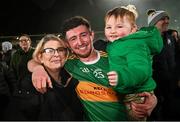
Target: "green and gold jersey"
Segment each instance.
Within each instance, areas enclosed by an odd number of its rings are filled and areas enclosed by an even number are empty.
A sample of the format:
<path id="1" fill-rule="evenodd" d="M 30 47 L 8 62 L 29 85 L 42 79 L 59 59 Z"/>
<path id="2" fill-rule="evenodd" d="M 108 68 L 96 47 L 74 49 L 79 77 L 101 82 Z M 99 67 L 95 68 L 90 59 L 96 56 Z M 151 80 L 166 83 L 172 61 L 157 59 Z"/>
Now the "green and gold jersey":
<path id="1" fill-rule="evenodd" d="M 71 56 L 68 60 L 65 65 L 65 68 L 71 73 L 73 77 L 79 80 L 79 84 L 76 88 L 76 90 L 84 106 L 86 114 L 87 120 L 96 121 L 101 121 L 105 120 L 108 121 L 123 120 L 127 120 L 125 110 L 125 106 L 120 102 L 121 100 L 113 89 L 109 87 L 108 82 L 107 73 L 109 70 L 109 66 L 107 56 L 107 54 L 103 52 L 98 52 L 99 58 L 95 61 L 86 64 L 80 61 L 77 57 L 73 56 Z"/>

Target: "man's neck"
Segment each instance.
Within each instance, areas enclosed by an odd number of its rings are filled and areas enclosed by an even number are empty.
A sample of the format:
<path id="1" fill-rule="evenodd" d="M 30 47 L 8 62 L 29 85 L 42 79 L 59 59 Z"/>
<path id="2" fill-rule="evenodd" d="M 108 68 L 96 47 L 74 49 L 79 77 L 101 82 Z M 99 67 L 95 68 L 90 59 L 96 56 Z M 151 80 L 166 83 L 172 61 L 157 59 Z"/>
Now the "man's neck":
<path id="1" fill-rule="evenodd" d="M 83 63 L 88 64 L 92 64 L 98 61 L 100 56 L 99 57 L 99 52 L 98 51 L 94 49 L 91 53 L 92 54 L 88 57 L 84 59 L 85 58 L 81 59 L 80 59 Z"/>
<path id="2" fill-rule="evenodd" d="M 30 48 L 23 48 L 21 49 L 25 52 L 28 52 Z"/>

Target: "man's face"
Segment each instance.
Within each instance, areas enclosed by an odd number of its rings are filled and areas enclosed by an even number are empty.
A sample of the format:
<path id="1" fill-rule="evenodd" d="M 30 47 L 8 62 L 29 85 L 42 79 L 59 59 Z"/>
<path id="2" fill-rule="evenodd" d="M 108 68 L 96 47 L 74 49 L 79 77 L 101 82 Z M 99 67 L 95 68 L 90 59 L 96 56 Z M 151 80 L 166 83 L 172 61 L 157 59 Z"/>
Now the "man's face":
<path id="1" fill-rule="evenodd" d="M 28 51 L 31 45 L 31 42 L 28 37 L 24 36 L 21 36 L 19 40 L 19 44 L 20 46 L 24 51 Z"/>
<path id="2" fill-rule="evenodd" d="M 91 32 L 90 31 L 86 26 L 82 25 L 79 26 L 74 28 L 69 30 L 69 31 L 66 32 L 66 38 L 68 43 L 70 47 L 73 52 L 74 53 L 81 59 L 87 58 L 91 56 L 93 48 L 93 44 L 94 34 L 95 33 Z"/>
<path id="3" fill-rule="evenodd" d="M 161 32 L 167 31 L 168 29 L 169 21 L 169 17 L 164 17 L 160 19 L 155 25 L 160 31 Z"/>

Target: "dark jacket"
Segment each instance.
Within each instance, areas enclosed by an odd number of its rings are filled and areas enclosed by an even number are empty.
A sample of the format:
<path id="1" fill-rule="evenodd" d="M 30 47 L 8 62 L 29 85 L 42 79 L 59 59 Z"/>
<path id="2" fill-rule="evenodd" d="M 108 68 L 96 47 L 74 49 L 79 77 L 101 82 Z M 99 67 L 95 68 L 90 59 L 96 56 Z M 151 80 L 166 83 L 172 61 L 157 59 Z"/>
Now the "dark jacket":
<path id="1" fill-rule="evenodd" d="M 13 50 L 8 50 L 8 51 L 4 53 L 4 55 L 3 62 L 4 60 L 9 67 L 10 65 L 11 58 L 13 54 Z"/>
<path id="2" fill-rule="evenodd" d="M 0 95 L 3 95 L 10 96 L 11 94 L 15 89 L 16 85 L 16 81 L 15 76 L 13 72 L 8 66 L 9 65 L 5 65 L 7 64 L 3 62 L 0 62 Z"/>
<path id="3" fill-rule="evenodd" d="M 30 74 L 23 78 L 21 82 L 20 83 L 21 89 L 17 90 L 14 95 L 12 103 L 9 110 L 7 120 L 82 120 L 83 118 L 83 109 L 79 99 L 78 98 L 75 89 L 78 83 L 78 81 L 74 79 L 70 80 L 67 86 L 63 85 L 64 84 L 66 84 L 66 82 L 70 75 L 67 75 L 67 73 L 64 69 L 61 74 L 60 74 L 64 83 L 62 84 L 59 84 L 51 78 L 53 89 L 48 89 L 47 93 L 43 94 L 37 92 L 32 83 L 31 74 Z M 16 113 L 15 115 L 13 114 Z"/>
<path id="4" fill-rule="evenodd" d="M 154 56 L 153 59 L 153 77 L 157 84 L 157 89 L 156 93 L 159 97 L 159 95 L 163 95 L 168 96 L 166 95 L 171 94 L 170 91 L 171 93 L 175 84 L 175 81 L 177 76 L 175 74 L 176 63 L 175 58 L 175 41 L 172 37 L 171 35 L 170 35 L 166 32 L 165 31 L 162 35 L 164 45 L 162 50 L 160 54 Z"/>
<path id="5" fill-rule="evenodd" d="M 53 89 L 48 89 L 47 93 L 44 94 L 41 103 L 41 110 L 39 118 L 41 120 L 67 120 L 83 120 L 83 107 L 78 97 L 75 89 L 79 82 L 78 81 L 78 80 L 72 78 L 72 79 L 68 81 L 68 80 L 71 76 L 67 73 L 65 69 L 61 70 L 62 84 L 58 84 L 51 76 L 52 86 L 53 84 Z"/>
<path id="6" fill-rule="evenodd" d="M 18 81 L 18 82 L 22 80 L 26 75 L 30 73 L 27 68 L 27 64 L 30 59 L 32 59 L 32 55 L 34 51 L 34 48 L 31 48 L 27 51 L 29 52 L 24 52 L 24 50 L 20 49 L 17 50 L 13 55 L 10 62 L 10 67 L 14 70 L 16 78 Z"/>
<path id="7" fill-rule="evenodd" d="M 6 64 L 7 63 L 1 62 L 0 63 L 0 120 L 4 120 L 4 116 L 5 110 L 6 110 L 10 100 L 11 96 L 11 94 L 14 90 L 16 85 L 15 84 L 16 82 L 15 77 L 12 71 L 13 70 L 10 70 Z"/>

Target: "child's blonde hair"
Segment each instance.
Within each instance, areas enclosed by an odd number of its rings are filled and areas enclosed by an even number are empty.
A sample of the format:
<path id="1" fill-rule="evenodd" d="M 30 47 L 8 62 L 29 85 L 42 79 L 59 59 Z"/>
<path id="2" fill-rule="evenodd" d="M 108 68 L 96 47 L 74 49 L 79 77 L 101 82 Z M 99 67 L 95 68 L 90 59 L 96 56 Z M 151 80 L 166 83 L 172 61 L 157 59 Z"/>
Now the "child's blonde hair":
<path id="1" fill-rule="evenodd" d="M 108 11 L 105 16 L 105 23 L 106 21 L 106 20 L 113 16 L 117 19 L 119 17 L 124 18 L 122 17 L 127 16 L 129 20 L 132 24 L 135 24 L 136 22 L 137 16 L 138 18 L 138 12 L 137 14 L 136 7 L 133 5 L 128 5 L 126 6 L 116 7 Z"/>

